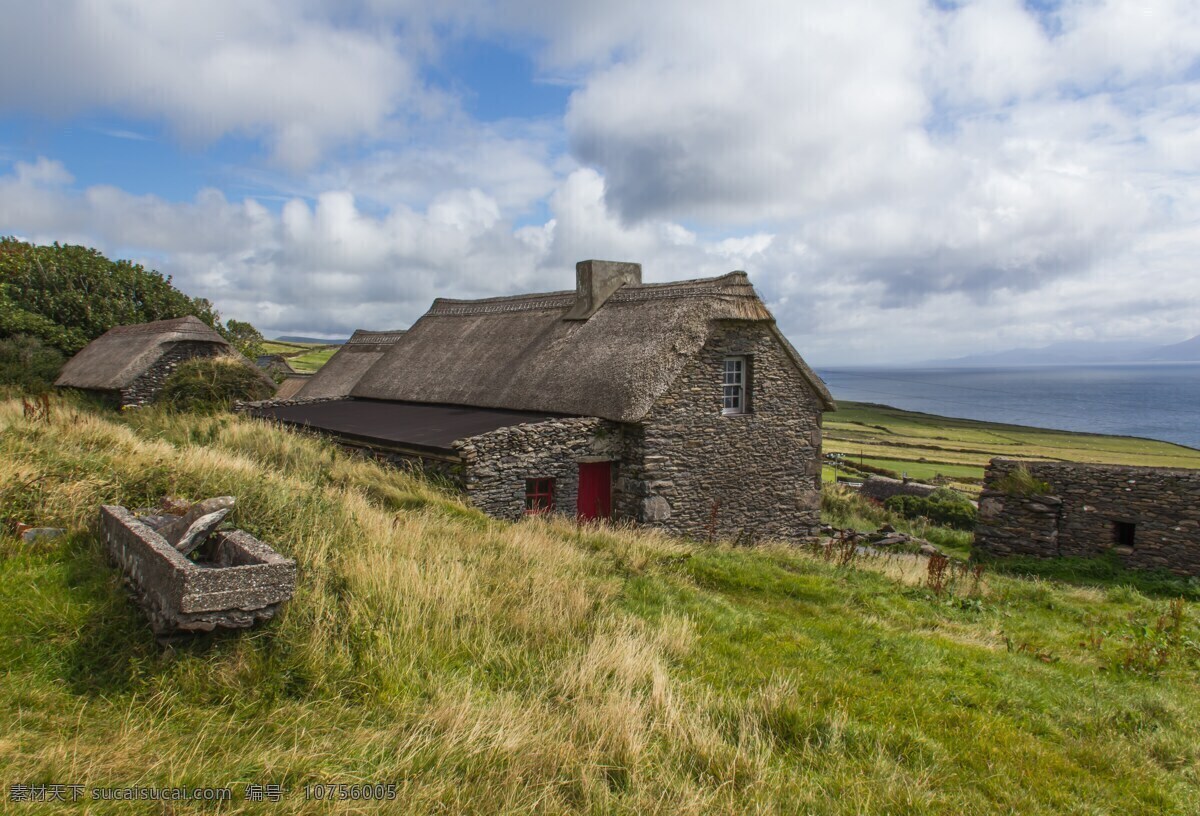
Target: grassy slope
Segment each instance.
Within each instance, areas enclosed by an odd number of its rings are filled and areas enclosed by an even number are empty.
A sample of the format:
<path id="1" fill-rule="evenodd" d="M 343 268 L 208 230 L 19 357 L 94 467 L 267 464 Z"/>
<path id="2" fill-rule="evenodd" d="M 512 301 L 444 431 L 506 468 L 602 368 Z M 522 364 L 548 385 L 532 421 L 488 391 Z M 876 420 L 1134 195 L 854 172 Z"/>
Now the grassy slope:
<path id="1" fill-rule="evenodd" d="M 296 371 L 304 373 L 313 373 L 321 368 L 333 355 L 341 347 L 334 345 L 309 344 L 275 341 L 264 341 L 263 346 L 264 353 L 271 354 L 280 354 L 287 358 L 289 363 Z"/>
<path id="2" fill-rule="evenodd" d="M 742 550 L 680 542 L 639 531 L 578 529 L 567 522 L 493 522 L 420 481 L 344 455 L 322 442 L 235 418 L 172 418 L 149 410 L 119 417 L 60 407 L 51 425 L 29 423 L 10 401 L 0 405 L 0 515 L 68 526 L 69 537 L 31 546 L 0 536 L 0 782 L 177 785 L 280 783 L 386 781 L 400 785 L 395 812 L 574 813 L 1193 813 L 1200 810 L 1200 656 L 1181 641 L 1200 641 L 1194 607 L 1159 676 L 1121 669 L 1135 637 L 1165 613 L 1166 601 L 1125 588 L 1081 588 L 988 574 L 978 588 L 965 576 L 941 598 L 923 587 L 920 561 L 872 558 L 842 567 L 793 548 Z M 280 617 L 264 628 L 164 652 L 155 645 L 88 529 L 98 503 L 144 504 L 165 493 L 194 498 L 231 492 L 240 498 L 235 520 L 299 561 L 299 593 Z M 295 792 L 281 804 L 234 803 L 222 812 L 309 812 Z M 365 812 L 348 802 L 320 812 Z"/>
<path id="3" fill-rule="evenodd" d="M 313 373 L 320 369 L 340 348 L 336 346 L 324 346 L 298 356 L 288 358 L 289 364 L 297 371 L 305 373 Z"/>
<path id="4" fill-rule="evenodd" d="M 863 455 L 865 463 L 907 473 L 914 478 L 931 478 L 939 473 L 955 478 L 982 478 L 984 465 L 994 456 L 1190 468 L 1200 468 L 1200 451 L 1169 443 L 1125 437 L 1075 433 L 943 417 L 863 403 L 843 402 L 836 413 L 825 415 L 825 451 L 845 453 L 851 463 Z"/>
<path id="5" fill-rule="evenodd" d="M 300 354 L 321 346 L 317 344 L 296 343 L 288 341 L 268 340 L 264 340 L 262 344 L 263 354 L 280 354 L 285 356 L 293 354 Z"/>

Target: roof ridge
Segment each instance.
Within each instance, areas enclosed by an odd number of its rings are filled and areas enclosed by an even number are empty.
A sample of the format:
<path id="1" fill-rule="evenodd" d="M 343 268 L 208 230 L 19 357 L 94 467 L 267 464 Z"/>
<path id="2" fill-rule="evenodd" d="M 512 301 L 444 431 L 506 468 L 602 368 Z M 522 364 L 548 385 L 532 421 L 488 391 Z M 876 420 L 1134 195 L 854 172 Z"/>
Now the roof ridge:
<path id="1" fill-rule="evenodd" d="M 351 336 L 343 345 L 391 345 L 408 331 L 404 329 L 374 331 L 370 330 L 356 329 Z"/>
<path id="2" fill-rule="evenodd" d="M 219 341 L 223 343 L 227 342 L 217 331 L 192 314 L 176 318 L 172 318 L 144 323 L 116 326 L 109 329 L 106 334 L 119 336 L 149 334 L 191 333 L 216 336 L 214 342 Z"/>
<path id="3" fill-rule="evenodd" d="M 736 296 L 757 297 L 745 272 L 738 270 L 714 277 L 624 285 L 609 298 L 607 302 L 640 302 L 662 298 L 711 296 L 716 294 L 731 295 L 735 293 L 720 291 L 729 286 L 747 287 L 751 291 Z M 531 293 L 475 299 L 436 298 L 427 313 L 442 315 L 488 313 L 561 308 L 573 304 L 577 293 L 573 290 L 561 290 L 544 293 Z"/>

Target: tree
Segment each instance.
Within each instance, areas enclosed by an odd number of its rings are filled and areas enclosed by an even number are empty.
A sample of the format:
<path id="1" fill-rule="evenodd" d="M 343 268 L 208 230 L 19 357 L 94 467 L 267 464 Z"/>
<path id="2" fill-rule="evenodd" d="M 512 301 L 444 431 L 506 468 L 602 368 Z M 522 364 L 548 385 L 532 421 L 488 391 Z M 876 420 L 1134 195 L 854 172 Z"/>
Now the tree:
<path id="1" fill-rule="evenodd" d="M 230 319 L 225 324 L 224 337 L 241 353 L 252 360 L 263 353 L 263 347 L 264 337 L 251 323 Z"/>
<path id="2" fill-rule="evenodd" d="M 46 345 L 38 338 L 25 335 L 16 335 L 5 339 L 0 339 L 0 386 L 15 386 L 31 393 L 39 393 L 50 389 L 64 362 L 62 354 L 55 348 Z"/>
<path id="3" fill-rule="evenodd" d="M 0 338 L 9 338 L 21 334 L 31 336 L 69 356 L 112 327 L 194 315 L 224 335 L 227 331 L 210 301 L 188 296 L 174 287 L 170 277 L 125 260 L 112 261 L 93 248 L 71 245 L 36 246 L 10 237 L 0 237 Z"/>

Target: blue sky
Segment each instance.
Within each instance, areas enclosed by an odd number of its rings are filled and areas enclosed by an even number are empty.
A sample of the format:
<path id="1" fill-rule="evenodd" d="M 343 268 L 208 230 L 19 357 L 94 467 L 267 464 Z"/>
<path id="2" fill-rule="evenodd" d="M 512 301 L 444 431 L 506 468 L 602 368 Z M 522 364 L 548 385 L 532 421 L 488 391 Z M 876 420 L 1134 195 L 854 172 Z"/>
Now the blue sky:
<path id="1" fill-rule="evenodd" d="M 589 257 L 641 261 L 648 280 L 673 280 L 746 269 L 793 342 L 816 364 L 901 362 L 1066 340 L 1181 340 L 1200 332 L 1200 277 L 1194 273 L 1200 230 L 1200 195 L 1192 183 L 1200 167 L 1200 10 L 1194 2 L 963 0 L 821 3 L 615 2 L 599 5 L 464 0 L 456 5 L 378 0 L 349 7 L 319 0 L 194 5 L 79 1 L 55 6 L 15 5 L 0 38 L 0 234 L 89 244 L 171 273 L 181 287 L 271 334 L 347 335 L 352 329 L 408 326 L 437 295 L 466 297 L 572 287 L 574 262 Z"/>

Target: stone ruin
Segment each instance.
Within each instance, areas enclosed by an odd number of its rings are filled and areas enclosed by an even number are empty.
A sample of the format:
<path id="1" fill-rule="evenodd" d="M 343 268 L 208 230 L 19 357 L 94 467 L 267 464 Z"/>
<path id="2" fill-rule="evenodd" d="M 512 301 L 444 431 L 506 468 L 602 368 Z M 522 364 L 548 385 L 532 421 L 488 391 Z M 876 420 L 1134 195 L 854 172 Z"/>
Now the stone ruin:
<path id="1" fill-rule="evenodd" d="M 928 497 L 938 489 L 936 485 L 925 484 L 906 479 L 900 480 L 877 475 L 871 475 L 863 483 L 859 490 L 860 495 L 882 503 L 893 496 L 901 495 L 923 497 Z"/>
<path id="2" fill-rule="evenodd" d="M 1111 553 L 1127 568 L 1166 570 L 1184 576 L 1200 576 L 1200 470 L 1169 469 L 1062 462 L 1021 461 L 998 458 L 992 460 L 986 474 L 973 550 L 986 556 L 1095 557 Z M 1016 491 L 1010 486 L 1021 469 L 1039 485 L 1036 490 Z"/>
<path id="3" fill-rule="evenodd" d="M 169 514 L 136 516 L 124 507 L 105 505 L 100 508 L 101 529 L 111 560 L 122 570 L 124 578 L 159 639 L 214 630 L 246 628 L 271 618 L 294 593 L 296 581 L 296 563 L 244 531 L 216 531 L 234 504 L 233 497 L 220 497 L 195 504 L 181 516 Z"/>

